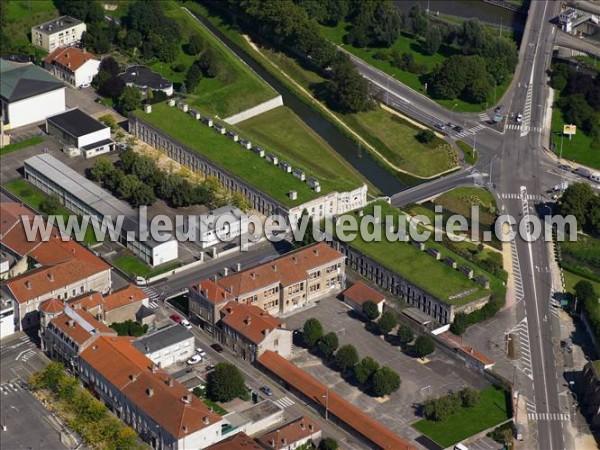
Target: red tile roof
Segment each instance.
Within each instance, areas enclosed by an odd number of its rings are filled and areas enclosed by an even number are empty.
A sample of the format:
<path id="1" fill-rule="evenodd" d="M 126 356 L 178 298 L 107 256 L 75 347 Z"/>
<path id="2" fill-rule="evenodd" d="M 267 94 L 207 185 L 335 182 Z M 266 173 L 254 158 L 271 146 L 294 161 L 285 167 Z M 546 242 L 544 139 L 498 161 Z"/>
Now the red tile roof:
<path id="1" fill-rule="evenodd" d="M 301 440 L 309 438 L 322 430 L 320 426 L 308 416 L 303 416 L 285 424 L 280 427 L 262 435 L 257 440 L 264 448 L 268 449 L 277 450 L 284 449 Z"/>
<path id="2" fill-rule="evenodd" d="M 141 302 L 149 297 L 144 291 L 132 284 L 131 284 L 121 289 L 113 292 L 112 294 L 104 296 L 104 307 L 107 312 L 133 303 Z"/>
<path id="3" fill-rule="evenodd" d="M 54 51 L 43 60 L 47 63 L 50 64 L 58 65 L 64 69 L 73 72 L 79 69 L 83 64 L 92 59 L 98 59 L 92 53 L 73 47 L 66 47 L 64 48 L 59 48 Z"/>
<path id="4" fill-rule="evenodd" d="M 16 224 L 20 222 L 22 215 L 26 215 L 33 218 L 33 212 L 19 203 L 0 203 L 0 239 L 3 239 L 5 234 L 9 232 Z"/>
<path id="5" fill-rule="evenodd" d="M 268 333 L 277 328 L 282 327 L 282 322 L 256 306 L 230 301 L 224 307 L 221 311 L 223 315 L 222 322 L 236 331 L 241 335 L 255 344 L 260 344 Z"/>
<path id="6" fill-rule="evenodd" d="M 218 282 L 219 286 L 229 291 L 238 297 L 280 282 L 285 287 L 307 279 L 309 271 L 340 260 L 346 258 L 343 254 L 333 249 L 325 243 L 321 242 L 289 253 L 274 260 L 222 278 Z"/>
<path id="7" fill-rule="evenodd" d="M 221 417 L 213 412 L 200 400 L 188 392 L 186 388 L 160 369 L 152 370 L 152 361 L 131 345 L 131 339 L 114 337 L 100 337 L 81 354 L 81 359 L 95 369 L 153 420 L 174 437 L 178 439 L 221 421 Z"/>
<path id="8" fill-rule="evenodd" d="M 243 432 L 239 432 L 233 436 L 218 443 L 209 446 L 206 450 L 265 450 L 257 442 L 248 436 Z"/>
<path id="9" fill-rule="evenodd" d="M 39 311 L 48 313 L 50 314 L 64 311 L 64 305 L 62 301 L 56 298 L 52 298 L 44 301 L 39 306 Z"/>
<path id="10" fill-rule="evenodd" d="M 399 450 L 405 450 L 414 449 L 414 447 L 339 395 L 308 374 L 273 351 L 267 350 L 258 358 L 258 362 L 279 378 L 324 408 L 327 400 L 328 411 L 357 432 L 382 449 Z"/>
<path id="11" fill-rule="evenodd" d="M 368 300 L 370 300 L 378 304 L 385 301 L 385 296 L 370 287 L 364 283 L 359 280 L 350 287 L 343 292 L 344 297 L 347 297 L 355 303 L 361 305 Z"/>
<path id="12" fill-rule="evenodd" d="M 97 292 L 93 292 L 91 293 L 87 293 L 74 298 L 68 300 L 69 306 L 76 310 L 82 309 L 86 311 L 89 311 L 99 307 L 103 304 L 103 298 L 101 294 Z"/>
<path id="13" fill-rule="evenodd" d="M 81 345 L 88 341 L 89 339 L 102 333 L 112 335 L 117 335 L 116 331 L 100 322 L 87 312 L 82 310 L 74 312 L 81 320 L 79 323 L 78 319 L 74 319 L 66 313 L 63 313 L 51 320 L 50 323 L 67 335 L 75 342 L 80 345 Z M 88 331 L 84 322 L 88 325 L 92 327 L 94 331 Z"/>
<path id="14" fill-rule="evenodd" d="M 202 295 L 207 301 L 214 305 L 229 301 L 234 299 L 234 296 L 227 291 L 212 280 L 211 279 L 207 279 L 202 281 L 197 285 L 192 286 L 191 288 Z"/>

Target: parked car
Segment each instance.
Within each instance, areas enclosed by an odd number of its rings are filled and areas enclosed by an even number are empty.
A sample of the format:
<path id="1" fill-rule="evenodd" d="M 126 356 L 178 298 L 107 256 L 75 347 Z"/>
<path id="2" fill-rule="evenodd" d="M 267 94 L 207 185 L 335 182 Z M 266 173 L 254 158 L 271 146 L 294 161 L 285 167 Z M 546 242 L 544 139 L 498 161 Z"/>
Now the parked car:
<path id="1" fill-rule="evenodd" d="M 221 345 L 214 343 L 216 344 L 212 344 L 211 347 L 212 348 L 217 352 L 219 353 L 223 352 L 223 347 Z"/>
<path id="2" fill-rule="evenodd" d="M 192 329 L 192 325 L 191 324 L 188 320 L 184 319 L 179 322 L 179 323 L 187 329 L 190 330 Z"/>
<path id="3" fill-rule="evenodd" d="M 592 173 L 589 177 L 590 180 L 596 183 L 600 183 L 600 172 L 594 172 L 596 173 Z"/>
<path id="4" fill-rule="evenodd" d="M 572 169 L 571 166 L 564 164 L 562 164 L 558 166 L 559 169 L 564 171 L 571 172 Z"/>
<path id="5" fill-rule="evenodd" d="M 260 391 L 262 391 L 265 395 L 270 396 L 274 395 L 273 394 L 273 392 L 270 387 L 266 386 L 262 386 L 261 388 L 260 386 Z"/>
<path id="6" fill-rule="evenodd" d="M 201 356 L 196 354 L 197 355 L 194 355 L 190 358 L 187 360 L 187 364 L 190 365 L 194 365 L 202 361 L 202 357 Z"/>
<path id="7" fill-rule="evenodd" d="M 168 317 L 170 317 L 170 319 L 177 323 L 181 323 L 182 322 L 182 318 L 178 315 L 176 314 L 172 314 Z"/>
<path id="8" fill-rule="evenodd" d="M 201 357 L 205 357 L 206 356 L 206 352 L 201 348 L 196 348 L 196 353 L 200 355 Z"/>
<path id="9" fill-rule="evenodd" d="M 586 168 L 582 167 L 577 167 L 573 172 L 585 178 L 589 178 L 592 174 L 592 172 Z"/>
<path id="10" fill-rule="evenodd" d="M 85 89 L 90 87 L 90 84 L 88 83 L 86 83 L 79 86 L 80 89 Z"/>
<path id="11" fill-rule="evenodd" d="M 516 118 L 516 122 L 518 123 L 522 123 L 523 117 L 524 116 L 520 113 L 518 114 L 517 114 Z"/>

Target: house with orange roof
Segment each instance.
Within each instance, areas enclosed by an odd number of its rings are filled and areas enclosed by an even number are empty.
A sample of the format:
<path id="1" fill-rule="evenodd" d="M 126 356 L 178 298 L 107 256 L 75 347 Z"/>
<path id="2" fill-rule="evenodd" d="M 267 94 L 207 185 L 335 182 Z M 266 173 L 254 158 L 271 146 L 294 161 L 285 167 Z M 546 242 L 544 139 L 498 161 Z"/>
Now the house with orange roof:
<path id="1" fill-rule="evenodd" d="M 256 441 L 243 432 L 239 432 L 233 436 L 226 439 L 216 444 L 213 444 L 205 450 L 265 450 Z"/>
<path id="2" fill-rule="evenodd" d="M 232 349 L 238 356 L 247 361 L 254 362 L 265 350 L 270 350 L 286 358 L 291 357 L 292 343 L 292 331 L 285 328 L 285 323 L 269 314 L 257 306 L 230 301 L 221 310 L 221 319 L 217 326 L 217 339 Z"/>
<path id="3" fill-rule="evenodd" d="M 77 88 L 90 85 L 93 79 L 97 74 L 99 70 L 100 60 L 93 54 L 86 51 L 85 48 L 81 49 L 74 47 L 60 47 L 55 50 L 44 59 L 44 67 L 56 77 Z"/>
<path id="4" fill-rule="evenodd" d="M 376 304 L 380 314 L 383 313 L 383 308 L 385 301 L 385 296 L 361 281 L 358 281 L 344 291 L 343 291 L 342 296 L 345 303 L 354 308 L 358 312 L 362 313 L 363 309 L 363 304 L 368 301 L 372 301 Z"/>
<path id="5" fill-rule="evenodd" d="M 321 297 L 339 292 L 345 285 L 345 256 L 325 243 L 321 242 L 293 251 L 273 260 L 216 280 L 205 280 L 190 288 L 190 311 L 200 319 L 201 325 L 210 332 L 219 317 L 214 313 L 231 300 L 256 306 L 274 316 L 287 313 L 308 305 Z"/>
<path id="6" fill-rule="evenodd" d="M 103 296 L 103 309 L 104 311 L 103 320 L 110 324 L 117 322 L 122 322 L 128 320 L 135 320 L 136 314 L 142 306 L 148 307 L 149 303 L 149 298 L 147 294 L 135 285 L 130 284 L 125 287 Z"/>
<path id="7" fill-rule="evenodd" d="M 256 439 L 262 445 L 264 449 L 273 450 L 293 450 L 309 442 L 315 442 L 321 438 L 321 429 L 319 425 L 308 416 L 303 416 L 296 419 L 266 433 Z"/>
<path id="8" fill-rule="evenodd" d="M 220 441 L 225 437 L 222 433 L 224 422 L 223 418 L 209 409 L 206 405 L 134 347 L 129 338 L 101 336 L 83 351 L 79 358 L 79 376 L 85 385 L 90 389 L 124 422 L 135 430 L 152 448 L 173 450 L 206 448 Z"/>

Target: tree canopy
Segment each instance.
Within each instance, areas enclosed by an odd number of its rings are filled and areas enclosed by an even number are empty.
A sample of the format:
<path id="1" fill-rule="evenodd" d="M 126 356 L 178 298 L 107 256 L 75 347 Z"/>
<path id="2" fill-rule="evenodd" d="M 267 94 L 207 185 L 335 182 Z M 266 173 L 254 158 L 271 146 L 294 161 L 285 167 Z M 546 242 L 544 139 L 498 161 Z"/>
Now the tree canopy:
<path id="1" fill-rule="evenodd" d="M 337 365 L 342 372 L 346 372 L 352 368 L 356 365 L 359 359 L 358 353 L 355 347 L 350 344 L 346 344 L 339 348 L 335 355 L 335 361 Z"/>
<path id="2" fill-rule="evenodd" d="M 225 362 L 221 362 L 216 365 L 214 369 L 208 374 L 207 379 L 206 394 L 208 398 L 214 401 L 227 402 L 246 394 L 245 382 L 242 374 L 235 365 Z"/>
<path id="3" fill-rule="evenodd" d="M 314 318 L 310 318 L 305 321 L 303 328 L 303 339 L 305 344 L 309 349 L 313 349 L 317 345 L 319 341 L 323 336 L 324 333 L 322 325 L 318 319 Z"/>

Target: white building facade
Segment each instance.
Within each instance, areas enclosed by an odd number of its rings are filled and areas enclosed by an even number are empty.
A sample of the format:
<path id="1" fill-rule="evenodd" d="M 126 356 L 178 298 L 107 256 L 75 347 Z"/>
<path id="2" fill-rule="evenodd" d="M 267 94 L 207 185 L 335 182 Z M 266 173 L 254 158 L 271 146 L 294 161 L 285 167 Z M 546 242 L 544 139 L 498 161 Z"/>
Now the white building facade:
<path id="1" fill-rule="evenodd" d="M 50 53 L 60 47 L 71 46 L 80 42 L 84 33 L 87 28 L 85 23 L 81 21 L 68 16 L 62 16 L 31 28 L 31 34 L 32 44 L 45 50 Z"/>

